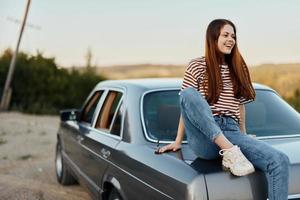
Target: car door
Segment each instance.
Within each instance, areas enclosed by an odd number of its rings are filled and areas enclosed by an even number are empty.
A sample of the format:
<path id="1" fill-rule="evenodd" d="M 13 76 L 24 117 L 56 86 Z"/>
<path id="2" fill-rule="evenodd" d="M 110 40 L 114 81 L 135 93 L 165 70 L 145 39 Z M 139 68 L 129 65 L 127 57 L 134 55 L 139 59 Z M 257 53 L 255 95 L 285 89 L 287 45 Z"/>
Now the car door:
<path id="1" fill-rule="evenodd" d="M 84 150 L 81 156 L 81 167 L 82 171 L 86 174 L 90 182 L 91 188 L 94 192 L 101 191 L 101 186 L 102 178 L 104 174 L 105 170 L 109 163 L 110 157 L 113 156 L 115 146 L 120 142 L 122 115 L 122 106 L 123 92 L 114 90 L 109 90 L 104 100 L 99 104 L 97 117 L 96 117 L 91 129 L 83 135 L 83 139 L 80 144 L 83 146 Z"/>
<path id="2" fill-rule="evenodd" d="M 64 149 L 66 153 L 71 160 L 76 166 L 80 166 L 80 155 L 82 150 L 81 147 L 81 141 L 83 137 L 81 136 L 89 129 L 87 129 L 91 124 L 94 114 L 97 105 L 103 93 L 103 91 L 96 91 L 88 97 L 82 108 L 80 118 L 76 121 L 69 121 L 64 125 L 64 129 L 62 137 L 64 142 Z"/>

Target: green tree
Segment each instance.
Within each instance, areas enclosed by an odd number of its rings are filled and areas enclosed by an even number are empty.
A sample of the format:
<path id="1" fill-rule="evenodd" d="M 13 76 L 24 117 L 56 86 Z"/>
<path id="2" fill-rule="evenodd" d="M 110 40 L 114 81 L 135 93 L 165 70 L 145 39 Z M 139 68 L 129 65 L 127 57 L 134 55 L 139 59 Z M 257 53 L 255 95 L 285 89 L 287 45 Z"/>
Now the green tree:
<path id="1" fill-rule="evenodd" d="M 83 73 L 73 70 L 68 71 L 67 69 L 62 68 L 60 69 L 56 64 L 54 58 L 46 58 L 39 52 L 34 57 L 22 52 L 18 54 L 15 71 L 12 84 L 12 98 L 10 106 L 11 110 L 17 110 L 25 112 L 40 114 L 56 114 L 60 109 L 71 108 L 79 108 L 88 94 L 98 82 L 105 79 L 86 69 Z M 12 55 L 11 50 L 6 50 L 0 57 L 0 90 L 2 95 L 2 89 L 3 89 L 9 65 Z"/>

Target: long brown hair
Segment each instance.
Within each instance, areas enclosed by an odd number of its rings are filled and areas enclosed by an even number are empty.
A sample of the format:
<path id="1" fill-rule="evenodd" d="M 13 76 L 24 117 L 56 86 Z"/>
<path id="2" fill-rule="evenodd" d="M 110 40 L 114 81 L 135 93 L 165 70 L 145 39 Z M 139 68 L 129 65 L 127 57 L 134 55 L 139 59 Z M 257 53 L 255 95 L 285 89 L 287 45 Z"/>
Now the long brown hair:
<path id="1" fill-rule="evenodd" d="M 220 94 L 222 87 L 222 80 L 219 66 L 221 65 L 223 60 L 221 52 L 218 49 L 217 43 L 222 28 L 227 24 L 233 27 L 236 36 L 236 28 L 234 24 L 230 21 L 225 19 L 216 19 L 211 22 L 208 26 L 206 33 L 205 59 L 207 67 L 206 74 L 208 82 L 204 82 L 205 93 L 210 104 L 216 103 Z M 247 99 L 255 99 L 255 92 L 253 86 L 252 86 L 248 68 L 245 62 L 238 49 L 237 40 L 230 54 L 225 55 L 225 61 L 229 68 L 235 96 L 237 98 L 243 97 Z"/>

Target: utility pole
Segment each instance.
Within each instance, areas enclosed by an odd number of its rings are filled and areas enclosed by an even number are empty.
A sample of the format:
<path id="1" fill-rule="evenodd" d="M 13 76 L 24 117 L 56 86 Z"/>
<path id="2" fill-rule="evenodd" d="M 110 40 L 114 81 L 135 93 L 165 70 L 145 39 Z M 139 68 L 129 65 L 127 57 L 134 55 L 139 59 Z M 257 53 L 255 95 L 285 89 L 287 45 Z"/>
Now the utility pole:
<path id="1" fill-rule="evenodd" d="M 92 64 L 91 63 L 93 55 L 92 56 L 92 51 L 90 47 L 89 46 L 87 51 L 86 58 L 86 68 L 89 69 L 91 68 Z"/>
<path id="2" fill-rule="evenodd" d="M 27 3 L 25 12 L 22 23 L 19 35 L 17 44 L 16 49 L 14 53 L 10 64 L 9 69 L 6 80 L 2 95 L 0 107 L 0 110 L 7 110 L 10 103 L 12 93 L 11 84 L 12 79 L 15 67 L 16 59 L 17 57 L 22 36 L 26 22 L 31 1 L 32 0 L 27 0 Z"/>

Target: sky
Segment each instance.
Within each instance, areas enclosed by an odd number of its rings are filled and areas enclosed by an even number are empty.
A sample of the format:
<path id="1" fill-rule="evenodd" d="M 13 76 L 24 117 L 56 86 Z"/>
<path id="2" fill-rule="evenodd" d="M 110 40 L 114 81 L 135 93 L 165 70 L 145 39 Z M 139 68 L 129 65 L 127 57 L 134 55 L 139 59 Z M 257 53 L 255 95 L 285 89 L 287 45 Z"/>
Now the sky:
<path id="1" fill-rule="evenodd" d="M 295 0 L 190 0 L 49 0 L 32 0 L 25 29 L 19 50 L 35 55 L 37 51 L 42 52 L 44 56 L 55 57 L 56 62 L 62 67 L 77 66 L 84 66 L 86 62 L 86 55 L 89 48 L 92 53 L 92 64 L 99 66 L 141 64 L 141 63 L 186 65 L 190 59 L 204 55 L 205 35 L 207 26 L 213 19 L 224 18 L 233 21 L 237 28 L 237 38 L 240 51 L 248 65 L 257 65 L 267 63 L 300 63 L 300 1 Z M 7 48 L 15 50 L 20 28 L 20 22 L 23 17 L 27 0 L 0 0 L 0 54 Z"/>

